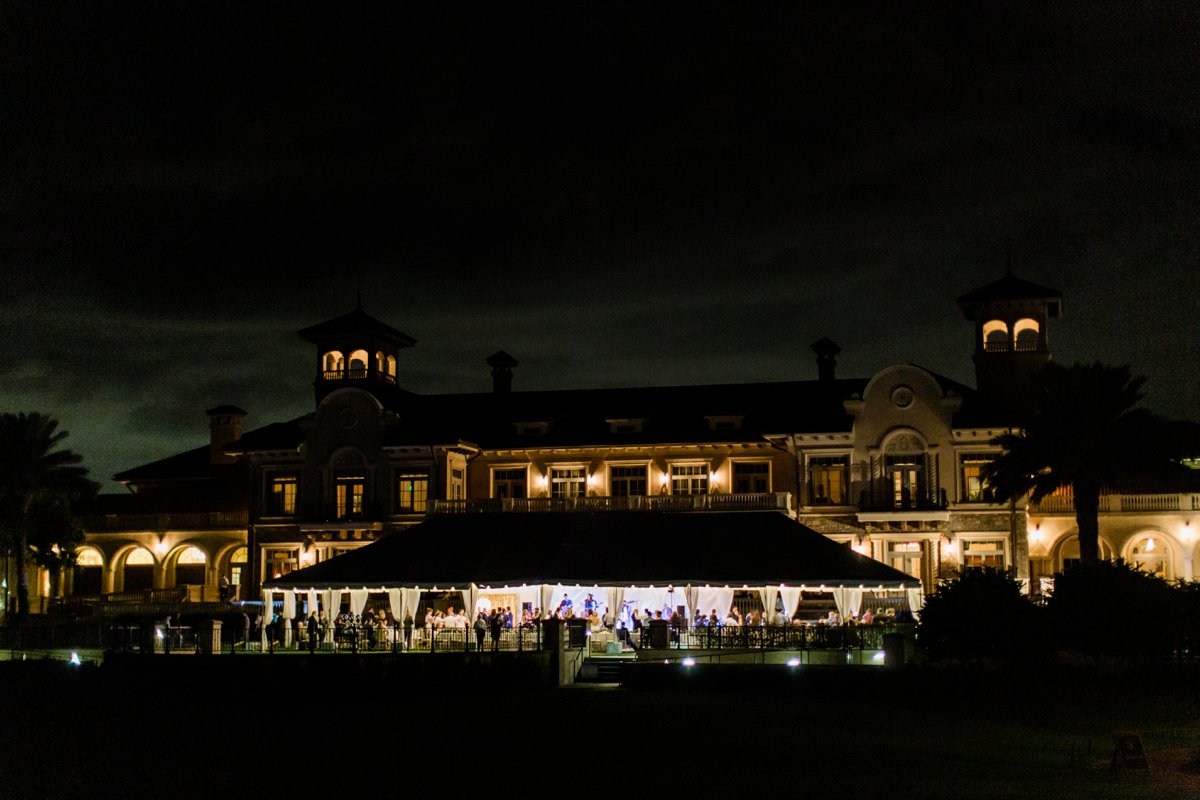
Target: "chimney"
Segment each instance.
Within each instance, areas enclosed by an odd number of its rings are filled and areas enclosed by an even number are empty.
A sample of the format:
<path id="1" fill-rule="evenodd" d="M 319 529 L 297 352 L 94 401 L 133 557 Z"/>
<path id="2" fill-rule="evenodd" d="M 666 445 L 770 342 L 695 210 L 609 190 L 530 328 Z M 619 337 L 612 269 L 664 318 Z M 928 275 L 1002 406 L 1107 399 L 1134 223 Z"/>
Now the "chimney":
<path id="1" fill-rule="evenodd" d="M 491 368 L 491 373 L 493 384 L 493 393 L 502 394 L 511 392 L 512 376 L 512 368 L 518 365 L 518 361 L 511 355 L 502 350 L 486 358 L 486 362 Z"/>
<path id="2" fill-rule="evenodd" d="M 210 464 L 230 464 L 236 462 L 236 457 L 224 452 L 223 447 L 241 437 L 244 417 L 248 414 L 244 410 L 232 405 L 223 405 L 211 409 L 206 412 L 210 419 Z"/>
<path id="3" fill-rule="evenodd" d="M 817 356 L 818 378 L 822 383 L 835 381 L 836 357 L 842 350 L 835 342 L 824 336 L 810 347 Z"/>

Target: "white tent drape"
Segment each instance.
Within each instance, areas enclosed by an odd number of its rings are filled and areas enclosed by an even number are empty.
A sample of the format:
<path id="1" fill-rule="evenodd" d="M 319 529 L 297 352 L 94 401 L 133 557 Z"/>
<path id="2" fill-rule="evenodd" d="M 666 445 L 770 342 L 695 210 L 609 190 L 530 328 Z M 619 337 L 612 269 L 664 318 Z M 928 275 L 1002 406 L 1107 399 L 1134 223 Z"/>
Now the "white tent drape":
<path id="1" fill-rule="evenodd" d="M 260 639 L 263 650 L 267 649 L 268 645 L 269 626 L 273 618 L 273 591 L 269 589 L 262 590 L 263 604 L 263 613 L 260 619 Z"/>
<path id="2" fill-rule="evenodd" d="M 522 586 L 515 589 L 518 599 L 519 607 L 523 608 L 526 603 L 531 610 L 540 606 L 540 594 L 539 587 L 535 586 Z"/>
<path id="3" fill-rule="evenodd" d="M 920 586 L 915 588 L 907 588 L 906 593 L 910 610 L 914 614 L 918 614 L 923 607 L 924 601 L 924 592 Z"/>
<path id="4" fill-rule="evenodd" d="M 684 588 L 684 595 L 688 610 L 689 617 L 694 618 L 702 611 L 698 605 L 699 599 L 699 589 L 689 584 Z"/>
<path id="5" fill-rule="evenodd" d="M 677 602 L 682 600 L 682 591 L 676 590 L 674 598 L 670 594 L 665 587 L 641 587 L 631 586 L 625 588 L 623 601 L 632 603 L 631 609 L 636 608 L 642 617 L 648 608 L 651 618 L 656 611 L 662 612 L 666 607 L 670 606 L 673 599 Z M 670 616 L 668 612 L 664 617 Z"/>
<path id="6" fill-rule="evenodd" d="M 624 600 L 625 591 L 624 587 L 615 586 L 606 588 L 606 599 L 609 623 L 613 626 L 614 630 L 619 628 L 619 620 Z M 627 620 L 626 624 L 627 628 L 631 625 Z"/>
<path id="7" fill-rule="evenodd" d="M 728 588 L 718 587 L 703 587 L 698 590 L 698 608 L 708 615 L 715 611 L 719 620 L 723 621 L 726 615 L 732 606 L 734 591 Z"/>
<path id="8" fill-rule="evenodd" d="M 309 615 L 316 615 L 318 611 L 318 592 L 310 588 L 307 592 L 307 611 Z"/>
<path id="9" fill-rule="evenodd" d="M 283 604 L 282 611 L 284 642 L 284 647 L 290 647 L 293 639 L 293 630 L 291 622 L 296 617 L 296 595 L 294 591 L 288 590 L 283 593 Z"/>
<path id="10" fill-rule="evenodd" d="M 368 589 L 356 589 L 349 592 L 351 600 L 351 612 L 355 617 L 359 617 L 365 609 L 369 593 Z"/>
<path id="11" fill-rule="evenodd" d="M 864 592 L 862 587 L 848 588 L 848 601 L 847 606 L 849 615 L 857 618 L 861 608 Z M 847 619 L 843 616 L 843 620 Z"/>
<path id="12" fill-rule="evenodd" d="M 325 607 L 325 621 L 326 625 L 323 639 L 324 643 L 331 645 L 334 643 L 334 622 L 340 611 L 341 599 L 341 590 L 328 589 L 324 591 L 322 601 Z"/>
<path id="13" fill-rule="evenodd" d="M 463 607 L 466 611 L 468 617 L 473 619 L 475 615 L 478 596 L 478 588 L 476 584 L 470 583 L 462 592 L 464 600 L 464 605 Z"/>
<path id="14" fill-rule="evenodd" d="M 411 614 L 414 619 L 414 627 L 421 627 L 424 623 L 423 615 L 418 616 L 420 601 L 421 590 L 418 588 L 406 588 L 402 590 L 403 603 L 402 608 L 405 614 Z M 403 623 L 403 618 L 401 617 L 399 622 Z"/>
<path id="15" fill-rule="evenodd" d="M 839 617 L 844 621 L 846 618 L 849 602 L 849 590 L 845 587 L 837 587 L 830 590 L 834 600 Z"/>
<path id="16" fill-rule="evenodd" d="M 776 598 L 779 592 L 778 587 L 770 586 L 764 586 L 759 589 L 760 598 L 763 608 L 763 620 L 769 623 L 774 623 L 775 613 Z"/>
<path id="17" fill-rule="evenodd" d="M 557 585 L 543 584 L 540 588 L 540 609 L 543 617 L 548 617 L 553 610 L 552 605 L 557 605 L 554 598 Z"/>
<path id="18" fill-rule="evenodd" d="M 398 588 L 391 588 L 386 590 L 388 598 L 390 612 L 397 623 L 401 623 L 403 619 L 403 590 Z"/>
<path id="19" fill-rule="evenodd" d="M 780 593 L 783 600 L 784 610 L 789 621 L 795 616 L 802 598 L 802 589 L 791 587 L 780 587 Z"/>

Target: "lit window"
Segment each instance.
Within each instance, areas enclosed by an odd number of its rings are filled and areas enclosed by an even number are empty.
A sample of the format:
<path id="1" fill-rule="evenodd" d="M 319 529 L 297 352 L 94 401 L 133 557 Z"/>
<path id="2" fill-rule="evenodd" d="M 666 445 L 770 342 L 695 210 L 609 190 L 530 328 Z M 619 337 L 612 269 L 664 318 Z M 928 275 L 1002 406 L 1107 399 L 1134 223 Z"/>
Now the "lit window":
<path id="1" fill-rule="evenodd" d="M 993 493 L 991 487 L 987 485 L 983 477 L 983 468 L 994 460 L 994 455 L 985 453 L 979 454 L 963 454 L 961 461 L 961 502 L 993 502 Z"/>
<path id="2" fill-rule="evenodd" d="M 279 516 L 290 516 L 295 514 L 296 506 L 297 487 L 298 483 L 296 476 L 276 476 L 271 479 L 269 506 L 269 514 Z"/>
<path id="3" fill-rule="evenodd" d="M 239 547 L 232 554 L 230 560 L 230 583 L 235 587 L 243 585 L 243 580 L 248 564 L 248 552 L 246 547 Z"/>
<path id="4" fill-rule="evenodd" d="M 582 497 L 586 491 L 586 476 L 584 467 L 571 467 L 569 468 L 551 468 L 550 473 L 551 497 Z"/>
<path id="5" fill-rule="evenodd" d="M 920 455 L 887 455 L 885 459 L 886 468 L 890 479 L 892 491 L 892 507 L 904 510 L 917 508 L 925 498 L 924 457 Z"/>
<path id="6" fill-rule="evenodd" d="M 1172 578 L 1170 567 L 1169 553 L 1166 545 L 1156 537 L 1146 536 L 1137 540 L 1131 550 L 1131 561 L 1142 571 L 1168 580 Z"/>
<path id="7" fill-rule="evenodd" d="M 77 557 L 76 565 L 82 567 L 99 567 L 103 566 L 103 559 L 99 552 L 90 548 L 86 548 L 79 551 Z"/>
<path id="8" fill-rule="evenodd" d="M 450 485 L 450 499 L 465 499 L 465 474 L 463 469 L 459 468 L 451 468 Z"/>
<path id="9" fill-rule="evenodd" d="M 814 505 L 844 505 L 847 501 L 847 477 L 849 469 L 849 456 L 831 456 L 813 457 L 809 459 L 810 503 Z"/>
<path id="10" fill-rule="evenodd" d="M 910 542 L 888 542 L 886 546 L 886 562 L 894 568 L 906 573 L 915 578 L 921 579 L 924 557 L 923 543 L 918 541 Z"/>
<path id="11" fill-rule="evenodd" d="M 1001 570 L 1005 569 L 1005 548 L 1003 540 L 991 540 L 971 541 L 963 541 L 963 568 L 968 569 L 991 568 Z"/>
<path id="12" fill-rule="evenodd" d="M 704 464 L 671 464 L 671 490 L 673 495 L 703 495 L 708 493 L 708 466 Z"/>
<path id="13" fill-rule="evenodd" d="M 152 555 L 146 548 L 136 548 L 127 557 L 125 563 L 128 566 L 151 566 L 155 563 Z"/>
<path id="14" fill-rule="evenodd" d="M 429 480 L 427 475 L 422 473 L 413 473 L 398 475 L 398 512 L 421 513 L 426 512 L 428 503 Z"/>
<path id="15" fill-rule="evenodd" d="M 365 477 L 360 475 L 338 476 L 335 488 L 336 514 L 338 519 L 358 518 L 364 515 Z"/>
<path id="16" fill-rule="evenodd" d="M 177 563 L 183 565 L 205 564 L 207 560 L 205 553 L 197 547 L 193 546 L 189 546 L 179 554 Z"/>

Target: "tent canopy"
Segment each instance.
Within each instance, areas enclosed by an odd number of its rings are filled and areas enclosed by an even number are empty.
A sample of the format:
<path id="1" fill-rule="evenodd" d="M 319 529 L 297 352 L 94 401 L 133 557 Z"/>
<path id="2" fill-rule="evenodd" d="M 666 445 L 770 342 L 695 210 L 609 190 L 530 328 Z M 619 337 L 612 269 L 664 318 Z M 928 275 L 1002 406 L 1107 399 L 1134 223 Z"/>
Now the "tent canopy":
<path id="1" fill-rule="evenodd" d="M 920 587 L 918 579 L 861 555 L 777 511 L 704 513 L 638 511 L 606 512 L 482 513 L 440 515 L 352 552 L 264 583 L 266 589 L 432 587 L 539 584 L 636 585 L 747 585 Z"/>

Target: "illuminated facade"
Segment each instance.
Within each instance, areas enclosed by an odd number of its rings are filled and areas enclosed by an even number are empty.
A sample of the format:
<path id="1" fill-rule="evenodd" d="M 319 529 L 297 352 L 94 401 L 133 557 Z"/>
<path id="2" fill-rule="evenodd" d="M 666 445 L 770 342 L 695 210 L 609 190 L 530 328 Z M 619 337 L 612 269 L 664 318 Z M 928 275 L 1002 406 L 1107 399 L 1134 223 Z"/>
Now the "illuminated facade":
<path id="1" fill-rule="evenodd" d="M 1051 497 L 1036 507 L 995 503 L 979 471 L 997 452 L 990 440 L 1008 427 L 1030 370 L 1050 359 L 1048 325 L 1061 314 L 1061 294 L 1009 276 L 959 298 L 960 311 L 974 326 L 977 390 L 913 365 L 888 366 L 867 379 L 836 377 L 837 345 L 825 338 L 814 345 L 818 376 L 811 380 L 753 384 L 523 392 L 511 390 L 516 359 L 500 351 L 489 358 L 493 392 L 423 396 L 402 388 L 402 352 L 416 341 L 358 309 L 300 332 L 314 347 L 314 413 L 243 432 L 244 411 L 230 405 L 211 409 L 211 444 L 118 474 L 133 494 L 101 498 L 85 517 L 88 538 L 78 565 L 60 584 L 67 596 L 121 599 L 256 599 L 261 582 L 334 557 L 438 515 L 488 510 L 521 513 L 654 509 L 684 512 L 760 511 L 786 514 L 835 540 L 921 580 L 928 591 L 938 577 L 976 566 L 1011 568 L 1032 588 L 1078 555 L 1070 497 Z M 1195 542 L 1190 519 L 1200 508 L 1200 493 L 1180 491 L 1109 495 L 1103 501 L 1100 526 L 1103 554 L 1133 561 L 1170 579 L 1192 579 Z M 614 542 L 636 558 L 636 542 Z M 737 540 L 731 531 L 731 546 L 770 546 Z"/>

